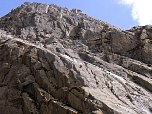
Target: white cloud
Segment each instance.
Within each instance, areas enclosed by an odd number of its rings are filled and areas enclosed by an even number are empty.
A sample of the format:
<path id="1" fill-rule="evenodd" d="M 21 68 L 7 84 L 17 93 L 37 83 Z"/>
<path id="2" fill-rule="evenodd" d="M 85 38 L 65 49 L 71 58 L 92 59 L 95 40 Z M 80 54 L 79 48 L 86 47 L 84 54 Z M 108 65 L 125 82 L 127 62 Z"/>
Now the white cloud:
<path id="1" fill-rule="evenodd" d="M 145 25 L 152 24 L 152 0 L 119 0 L 119 1 L 121 4 L 129 6 L 132 10 L 132 16 L 134 20 L 139 21 L 137 22 L 141 25 Z"/>

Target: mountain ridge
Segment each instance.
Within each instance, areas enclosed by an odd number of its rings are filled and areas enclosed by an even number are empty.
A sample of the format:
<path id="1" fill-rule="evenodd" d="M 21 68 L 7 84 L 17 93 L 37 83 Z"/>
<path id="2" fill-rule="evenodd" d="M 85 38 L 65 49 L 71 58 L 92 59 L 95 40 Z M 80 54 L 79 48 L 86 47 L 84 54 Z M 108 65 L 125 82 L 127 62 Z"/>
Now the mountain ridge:
<path id="1" fill-rule="evenodd" d="M 152 114 L 152 55 L 151 43 L 152 41 L 152 26 L 148 25 L 144 26 L 134 27 L 129 30 L 122 30 L 116 27 L 101 21 L 92 18 L 82 13 L 82 11 L 76 9 L 70 10 L 53 5 L 50 5 L 38 3 L 25 3 L 4 17 L 0 18 L 0 62 L 1 66 L 0 73 L 0 114 L 80 114 Z"/>

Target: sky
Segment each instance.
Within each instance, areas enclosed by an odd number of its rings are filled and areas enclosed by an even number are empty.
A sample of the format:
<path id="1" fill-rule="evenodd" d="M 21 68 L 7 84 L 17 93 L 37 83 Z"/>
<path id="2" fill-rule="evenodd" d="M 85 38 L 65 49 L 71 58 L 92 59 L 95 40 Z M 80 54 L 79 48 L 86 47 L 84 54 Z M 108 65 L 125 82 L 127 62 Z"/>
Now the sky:
<path id="1" fill-rule="evenodd" d="M 149 14 L 152 13 L 148 10 L 151 10 L 152 12 L 152 6 L 151 8 L 152 2 L 152 0 L 8 0 L 0 0 L 0 17 L 4 16 L 5 15 L 13 9 L 14 9 L 19 6 L 25 2 L 35 2 L 51 4 L 55 4 L 62 7 L 66 7 L 72 9 L 72 8 L 76 8 L 81 10 L 88 15 L 92 16 L 93 17 L 109 23 L 120 28 L 125 29 L 129 29 L 134 26 L 140 25 L 144 25 L 152 23 L 152 15 Z"/>

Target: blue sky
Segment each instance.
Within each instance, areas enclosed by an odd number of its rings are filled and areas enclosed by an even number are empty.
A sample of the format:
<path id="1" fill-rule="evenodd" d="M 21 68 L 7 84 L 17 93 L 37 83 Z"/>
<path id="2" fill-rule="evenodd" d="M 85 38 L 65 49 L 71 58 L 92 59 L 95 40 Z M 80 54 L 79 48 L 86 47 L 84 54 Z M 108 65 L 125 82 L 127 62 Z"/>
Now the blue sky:
<path id="1" fill-rule="evenodd" d="M 95 18 L 99 19 L 103 21 L 105 21 L 111 24 L 124 29 L 128 29 L 134 26 L 138 25 L 138 21 L 134 19 L 133 20 L 132 13 L 132 8 L 127 6 L 128 5 L 119 4 L 121 3 L 117 2 L 121 0 L 9 0 L 11 1 L 5 0 L 1 0 L 0 3 L 0 17 L 4 16 L 6 14 L 12 10 L 10 9 L 13 9 L 19 6 L 25 2 L 38 2 L 52 4 L 56 4 L 62 7 L 66 7 L 71 9 L 74 8 L 80 9 L 85 13 Z"/>

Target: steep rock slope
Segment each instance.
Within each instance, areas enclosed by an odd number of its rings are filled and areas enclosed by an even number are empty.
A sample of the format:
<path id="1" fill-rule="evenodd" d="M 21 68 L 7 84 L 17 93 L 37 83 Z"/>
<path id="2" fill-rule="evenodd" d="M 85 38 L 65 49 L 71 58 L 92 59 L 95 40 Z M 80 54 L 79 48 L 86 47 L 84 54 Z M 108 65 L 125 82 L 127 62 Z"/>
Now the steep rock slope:
<path id="1" fill-rule="evenodd" d="M 70 10 L 53 5 L 42 4 L 38 3 L 25 3 L 5 16 L 0 19 L 0 67 L 0 114 L 152 114 L 152 47 L 152 26 L 148 25 L 139 27 L 134 27 L 129 30 L 122 30 L 99 20 L 94 19 L 82 13 L 82 11 L 75 9 Z"/>

